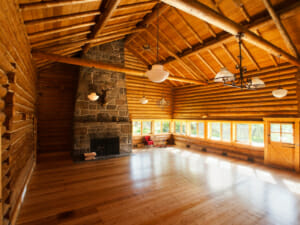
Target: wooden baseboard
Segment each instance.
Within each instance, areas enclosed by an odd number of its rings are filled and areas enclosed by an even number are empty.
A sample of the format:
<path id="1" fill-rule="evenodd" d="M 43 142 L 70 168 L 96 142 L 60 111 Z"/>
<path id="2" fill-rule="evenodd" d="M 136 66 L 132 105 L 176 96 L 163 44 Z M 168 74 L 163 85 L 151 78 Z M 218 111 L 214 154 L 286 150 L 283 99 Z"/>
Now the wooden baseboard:
<path id="1" fill-rule="evenodd" d="M 36 160 L 33 159 L 33 163 L 31 168 L 26 178 L 26 180 L 23 187 L 22 191 L 19 198 L 17 202 L 16 209 L 15 209 L 13 214 L 11 218 L 11 225 L 15 225 L 21 208 L 24 199 L 26 194 L 28 185 L 30 181 L 34 170 L 36 165 Z"/>

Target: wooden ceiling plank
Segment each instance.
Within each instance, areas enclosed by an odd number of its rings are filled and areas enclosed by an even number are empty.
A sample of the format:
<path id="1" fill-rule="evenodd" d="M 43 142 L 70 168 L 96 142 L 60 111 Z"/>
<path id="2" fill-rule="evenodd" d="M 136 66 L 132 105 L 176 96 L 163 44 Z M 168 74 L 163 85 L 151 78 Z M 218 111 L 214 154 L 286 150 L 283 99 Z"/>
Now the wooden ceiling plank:
<path id="1" fill-rule="evenodd" d="M 109 21 L 110 22 L 117 20 L 127 19 L 128 17 L 137 16 L 144 16 L 144 15 L 152 12 L 152 10 L 142 10 L 144 11 L 135 12 L 123 15 L 121 15 L 115 16 L 110 18 Z"/>
<path id="2" fill-rule="evenodd" d="M 87 17 L 95 16 L 100 15 L 100 12 L 96 11 L 94 11 L 90 12 L 79 13 L 63 16 L 59 16 L 34 20 L 24 22 L 26 26 L 29 26 L 44 25 L 59 22 L 63 22 L 67 20 L 79 19 Z"/>
<path id="3" fill-rule="evenodd" d="M 20 7 L 21 11 L 41 10 L 46 9 L 57 7 L 71 6 L 77 4 L 85 4 L 93 2 L 99 2 L 102 0 L 64 0 L 62 1 L 57 1 L 38 3 L 20 4 Z"/>
<path id="4" fill-rule="evenodd" d="M 74 25 L 68 26 L 56 29 L 54 29 L 38 32 L 30 34 L 28 36 L 30 40 L 36 38 L 38 38 L 49 35 L 62 32 L 73 30 L 81 28 L 88 27 L 95 25 L 95 22 L 87 22 L 89 23 L 85 23 Z"/>
<path id="5" fill-rule="evenodd" d="M 183 41 L 189 48 L 192 48 L 192 46 L 188 41 L 181 33 L 168 19 L 169 18 L 167 18 L 163 15 L 161 15 L 161 19 L 162 17 L 165 21 L 176 33 Z"/>
<path id="6" fill-rule="evenodd" d="M 251 20 L 251 19 L 246 9 L 245 8 L 245 7 L 242 1 L 240 0 L 233 0 L 233 1 L 237 8 L 239 8 L 239 9 L 246 20 L 246 21 L 250 22 Z"/>
<path id="7" fill-rule="evenodd" d="M 214 58 L 214 59 L 222 68 L 225 67 L 224 65 L 220 60 L 214 53 L 211 49 L 208 49 L 209 54 Z"/>
<path id="8" fill-rule="evenodd" d="M 117 11 L 126 10 L 130 9 L 143 7 L 144 8 L 151 7 L 158 2 L 156 1 L 158 0 L 150 0 L 152 1 L 143 2 L 139 2 L 131 4 L 122 5 L 115 10 Z"/>
<path id="9" fill-rule="evenodd" d="M 233 35 L 237 35 L 239 33 L 243 33 L 245 34 L 243 39 L 248 42 L 260 48 L 265 51 L 266 51 L 275 55 L 282 55 L 282 59 L 283 58 L 293 64 L 293 65 L 300 66 L 300 60 L 299 60 L 293 56 L 276 46 L 264 39 L 258 36 L 254 33 L 248 29 L 237 23 L 219 14 L 210 8 L 203 4 L 197 1 L 179 0 L 162 0 L 163 2 L 168 4 L 181 10 L 194 16 L 218 27 Z"/>
<path id="10" fill-rule="evenodd" d="M 202 79 L 200 80 L 207 81 L 208 79 L 208 78 L 201 69 L 200 71 L 200 68 L 193 62 L 194 61 L 189 58 L 185 58 L 188 59 L 189 63 L 192 65 L 193 69 L 195 69 L 200 75 Z"/>
<path id="11" fill-rule="evenodd" d="M 90 36 L 90 38 L 94 38 L 100 34 L 111 17 L 112 17 L 113 13 L 119 4 L 121 0 L 109 0 L 109 3 L 107 7 L 104 11 L 99 17 L 93 30 Z M 89 44 L 83 47 L 83 54 L 87 52 L 91 46 Z"/>
<path id="12" fill-rule="evenodd" d="M 247 56 L 259 72 L 260 68 L 261 69 L 260 67 L 253 56 L 243 42 L 241 45 L 241 47 L 243 51 Z"/>
<path id="13" fill-rule="evenodd" d="M 46 59 L 50 61 L 52 61 L 81 66 L 90 67 L 107 70 L 118 72 L 120 72 L 142 77 L 145 76 L 145 71 L 132 69 L 124 67 L 114 65 L 86 59 L 74 58 L 67 57 L 55 54 L 41 52 L 37 51 L 33 51 L 32 54 L 34 58 L 39 59 Z M 174 77 L 168 76 L 170 77 L 166 78 L 175 81 L 180 81 L 184 82 L 197 84 L 201 85 L 206 84 L 202 82 L 197 80 L 187 79 L 179 77 Z"/>
<path id="14" fill-rule="evenodd" d="M 262 0 L 265 6 L 274 22 L 282 37 L 286 45 L 292 54 L 297 58 L 299 58 L 299 54 L 296 47 L 291 39 L 280 18 L 277 14 L 272 6 L 272 3 L 269 1 L 271 0 Z"/>
<path id="15" fill-rule="evenodd" d="M 137 20 L 124 21 L 126 22 L 109 25 L 106 25 L 104 29 L 104 30 L 107 29 L 117 29 L 123 26 L 127 26 L 125 25 L 129 26 L 133 24 L 135 25 L 136 24 L 142 20 L 140 19 L 135 19 Z"/>
<path id="16" fill-rule="evenodd" d="M 152 64 L 152 63 L 148 58 L 144 57 L 141 53 L 137 51 L 133 48 L 130 46 L 126 46 L 127 49 L 135 55 L 133 56 L 135 56 L 148 66 Z"/>
<path id="17" fill-rule="evenodd" d="M 180 10 L 175 9 L 177 8 L 172 8 L 172 9 L 183 22 L 185 25 L 196 38 L 200 43 L 203 43 L 203 41 L 201 37 L 200 37 L 198 33 L 189 23 L 179 11 Z"/>
<path id="18" fill-rule="evenodd" d="M 169 6 L 165 4 L 159 3 L 152 9 L 152 13 L 147 14 L 144 18 L 144 19 L 139 25 L 139 26 L 144 27 L 146 27 L 157 19 L 157 13 L 159 16 L 161 15 L 167 10 L 169 9 Z M 126 38 L 126 42 L 129 43 L 134 37 L 134 35 L 131 35 Z"/>
<path id="19" fill-rule="evenodd" d="M 221 46 L 225 52 L 235 65 L 238 65 L 238 61 L 236 60 L 232 54 L 228 49 L 226 45 L 223 43 L 221 43 Z"/>
<path id="20" fill-rule="evenodd" d="M 196 55 L 207 68 L 215 75 L 217 74 L 215 70 L 211 67 L 203 57 L 198 53 L 197 55 L 196 53 Z"/>
<path id="21" fill-rule="evenodd" d="M 176 58 L 181 65 L 189 72 L 190 72 L 195 79 L 198 79 L 199 78 L 197 73 L 193 70 L 179 57 L 167 47 L 164 43 L 160 41 L 160 45 L 159 46 L 163 48 L 168 54 Z M 150 36 L 153 40 L 156 40 L 156 36 L 155 38 L 154 36 L 150 31 L 146 29 L 145 31 L 149 37 Z"/>
<path id="22" fill-rule="evenodd" d="M 57 38 L 45 40 L 46 41 L 34 42 L 32 43 L 31 46 L 33 48 L 40 46 L 41 46 L 55 42 L 72 38 L 85 35 L 89 34 L 92 31 L 86 31 L 82 32 L 76 33 L 68 35 L 67 35 Z"/>

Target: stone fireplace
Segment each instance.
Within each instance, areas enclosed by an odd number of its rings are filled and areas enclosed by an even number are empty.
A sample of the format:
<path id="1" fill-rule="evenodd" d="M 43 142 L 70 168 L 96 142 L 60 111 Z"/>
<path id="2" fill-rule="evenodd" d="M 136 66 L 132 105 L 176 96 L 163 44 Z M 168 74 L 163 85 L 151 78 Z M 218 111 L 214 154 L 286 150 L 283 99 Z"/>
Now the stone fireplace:
<path id="1" fill-rule="evenodd" d="M 131 123 L 129 119 L 126 90 L 126 81 L 124 73 L 115 72 L 91 68 L 83 67 L 80 69 L 79 80 L 75 104 L 73 142 L 73 156 L 79 156 L 83 153 L 94 151 L 96 149 L 91 149 L 92 143 L 91 145 L 92 140 L 99 139 L 119 138 L 119 150 L 120 154 L 126 154 L 131 152 L 131 144 L 132 138 L 131 127 Z M 83 58 L 123 66 L 124 64 L 124 43 L 123 39 L 91 48 Z M 101 105 L 99 101 L 92 102 L 87 97 L 89 93 L 89 86 L 91 85 L 92 79 L 91 73 L 93 73 L 93 83 L 97 93 L 101 93 L 102 89 L 109 87 L 106 96 L 107 104 Z"/>

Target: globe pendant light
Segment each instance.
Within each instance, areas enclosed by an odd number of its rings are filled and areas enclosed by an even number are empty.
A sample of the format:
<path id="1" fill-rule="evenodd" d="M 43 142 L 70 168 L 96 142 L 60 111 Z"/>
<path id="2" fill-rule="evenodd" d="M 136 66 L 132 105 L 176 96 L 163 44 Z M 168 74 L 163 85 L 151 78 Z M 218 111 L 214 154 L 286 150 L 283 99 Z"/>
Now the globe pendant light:
<path id="1" fill-rule="evenodd" d="M 282 88 L 280 84 L 280 81 L 279 79 L 279 84 L 279 85 L 278 89 L 272 91 L 272 95 L 277 98 L 281 98 L 285 97 L 288 93 L 288 90 Z M 278 70 L 278 75 L 281 75 L 280 74 L 280 59 L 281 55 L 277 56 L 279 57 Z M 280 80 L 280 78 L 280 76 L 279 77 Z"/>
<path id="2" fill-rule="evenodd" d="M 146 76 L 153 82 L 158 83 L 160 83 L 164 81 L 168 78 L 169 74 L 169 72 L 165 71 L 163 65 L 159 64 L 159 43 L 159 10 L 157 10 L 157 56 L 156 54 L 157 59 L 157 63 L 153 65 L 152 66 L 151 70 L 149 70 L 146 72 Z"/>
<path id="3" fill-rule="evenodd" d="M 143 104 L 147 104 L 148 103 L 148 99 L 144 96 L 140 99 L 140 103 Z"/>
<path id="4" fill-rule="evenodd" d="M 97 101 L 99 99 L 99 95 L 97 95 L 95 85 L 94 87 L 93 80 L 93 71 L 91 74 L 91 88 L 89 96 L 88 94 L 88 99 L 91 101 Z"/>

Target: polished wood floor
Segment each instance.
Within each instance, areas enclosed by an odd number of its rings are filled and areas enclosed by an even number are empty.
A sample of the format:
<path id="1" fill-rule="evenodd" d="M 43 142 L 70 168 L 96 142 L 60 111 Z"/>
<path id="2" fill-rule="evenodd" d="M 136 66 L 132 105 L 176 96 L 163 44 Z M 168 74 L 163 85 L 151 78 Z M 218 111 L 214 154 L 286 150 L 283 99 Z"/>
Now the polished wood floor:
<path id="1" fill-rule="evenodd" d="M 17 222 L 18 225 L 92 225 L 96 224 L 115 225 L 255 225 L 269 224 L 284 225 L 293 225 L 300 224 L 300 178 L 298 174 L 292 172 L 269 168 L 259 165 L 215 155 L 188 150 L 173 148 L 151 149 L 135 151 L 132 156 L 92 162 L 80 163 L 74 163 L 69 160 L 63 160 L 64 155 L 53 157 L 44 156 L 34 173 Z"/>

